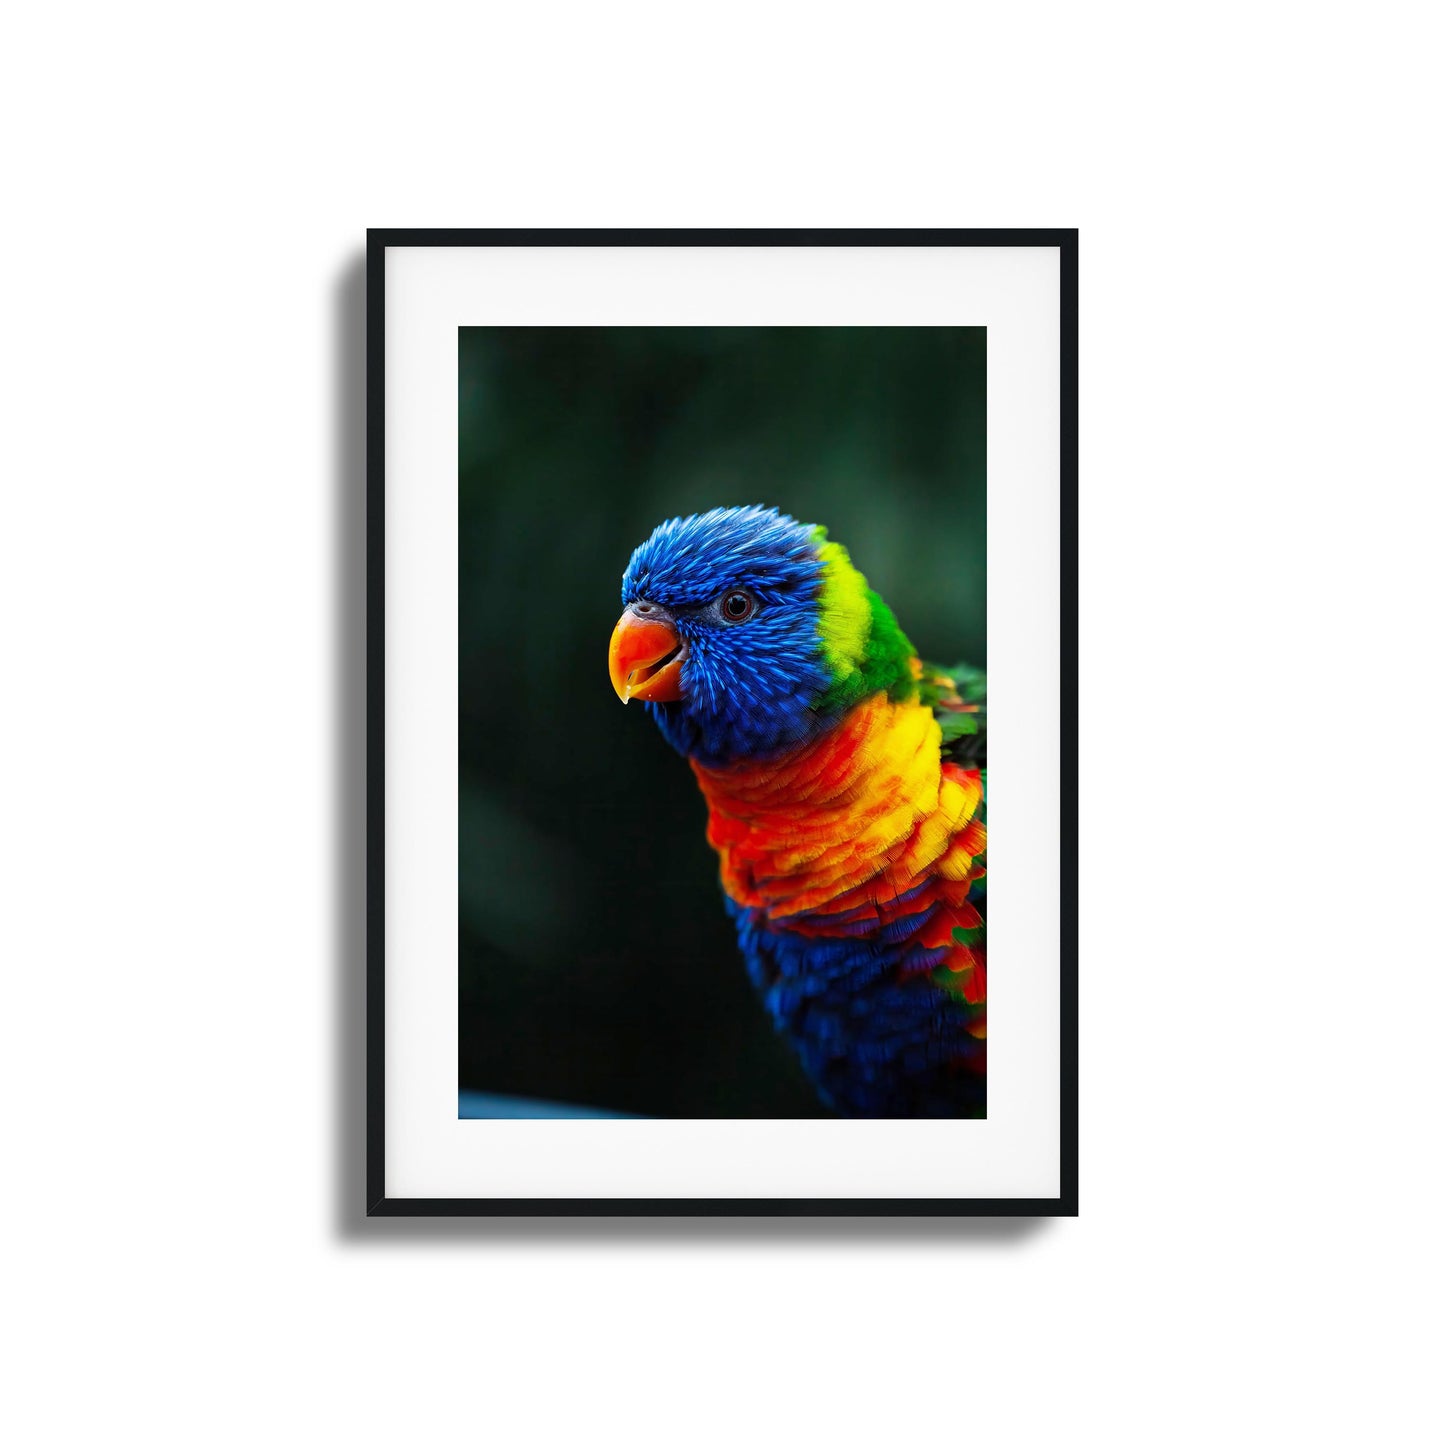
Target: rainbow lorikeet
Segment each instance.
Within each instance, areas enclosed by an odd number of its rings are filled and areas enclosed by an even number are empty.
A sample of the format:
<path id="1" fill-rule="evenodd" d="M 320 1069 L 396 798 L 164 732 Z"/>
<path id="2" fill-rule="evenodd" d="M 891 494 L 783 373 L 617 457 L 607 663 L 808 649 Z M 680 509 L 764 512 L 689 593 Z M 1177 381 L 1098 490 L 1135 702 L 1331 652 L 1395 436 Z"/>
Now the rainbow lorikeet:
<path id="1" fill-rule="evenodd" d="M 633 553 L 622 582 L 623 611 L 608 649 L 611 680 L 621 700 L 642 699 L 668 742 L 688 758 L 709 809 L 708 839 L 721 858 L 721 880 L 749 974 L 776 1026 L 790 1037 L 826 1105 L 844 1115 L 980 1117 L 985 1113 L 985 678 L 979 670 L 924 665 L 887 607 L 824 527 L 804 525 L 770 507 L 725 508 L 665 522 Z"/>

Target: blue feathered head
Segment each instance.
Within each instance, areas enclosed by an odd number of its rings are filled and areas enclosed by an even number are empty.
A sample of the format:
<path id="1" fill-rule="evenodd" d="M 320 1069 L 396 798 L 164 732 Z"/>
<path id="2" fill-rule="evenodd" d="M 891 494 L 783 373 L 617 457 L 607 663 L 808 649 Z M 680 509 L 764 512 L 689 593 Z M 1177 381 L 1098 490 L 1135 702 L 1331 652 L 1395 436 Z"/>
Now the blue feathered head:
<path id="1" fill-rule="evenodd" d="M 633 554 L 622 581 L 623 615 L 613 635 L 609 661 L 612 682 L 622 700 L 642 699 L 673 747 L 709 766 L 772 756 L 808 740 L 832 724 L 856 699 L 878 688 L 909 686 L 911 648 L 888 612 L 838 543 L 827 541 L 825 528 L 804 525 L 773 508 L 751 506 L 719 509 L 662 523 Z"/>

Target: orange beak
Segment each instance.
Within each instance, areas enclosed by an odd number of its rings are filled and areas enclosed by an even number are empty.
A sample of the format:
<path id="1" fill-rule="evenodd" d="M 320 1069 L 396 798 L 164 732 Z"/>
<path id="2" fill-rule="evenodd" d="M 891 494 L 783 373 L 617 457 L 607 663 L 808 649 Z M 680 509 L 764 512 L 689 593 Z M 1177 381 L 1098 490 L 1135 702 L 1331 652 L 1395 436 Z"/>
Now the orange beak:
<path id="1" fill-rule="evenodd" d="M 680 676 L 685 650 L 672 626 L 664 621 L 639 618 L 629 609 L 623 613 L 612 634 L 609 650 L 609 672 L 613 687 L 624 704 L 633 698 L 656 702 L 676 701 L 681 699 Z"/>

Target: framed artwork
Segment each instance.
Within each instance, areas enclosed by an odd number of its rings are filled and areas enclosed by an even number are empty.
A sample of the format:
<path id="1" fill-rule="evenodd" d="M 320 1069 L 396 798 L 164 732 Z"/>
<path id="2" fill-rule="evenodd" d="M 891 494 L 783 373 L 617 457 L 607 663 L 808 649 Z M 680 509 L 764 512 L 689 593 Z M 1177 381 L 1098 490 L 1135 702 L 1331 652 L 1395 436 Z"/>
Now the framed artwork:
<path id="1" fill-rule="evenodd" d="M 367 1199 L 370 1215 L 1065 1215 L 1077 1213 L 1077 235 L 1076 231 L 372 231 L 368 235 L 368 696 Z"/>

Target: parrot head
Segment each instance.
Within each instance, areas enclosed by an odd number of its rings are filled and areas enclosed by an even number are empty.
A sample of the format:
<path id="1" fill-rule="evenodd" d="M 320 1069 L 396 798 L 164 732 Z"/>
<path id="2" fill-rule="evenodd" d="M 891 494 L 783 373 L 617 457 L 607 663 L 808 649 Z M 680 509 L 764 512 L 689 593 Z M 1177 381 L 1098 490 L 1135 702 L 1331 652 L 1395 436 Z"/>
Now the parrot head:
<path id="1" fill-rule="evenodd" d="M 901 697 L 914 687 L 913 650 L 889 611 L 838 543 L 827 540 L 826 528 L 803 524 L 771 507 L 729 507 L 664 522 L 634 552 L 622 580 L 623 611 L 608 648 L 610 679 L 621 701 L 641 700 L 675 749 L 709 767 L 773 756 L 809 741 L 838 721 L 856 701 L 881 689 Z"/>

